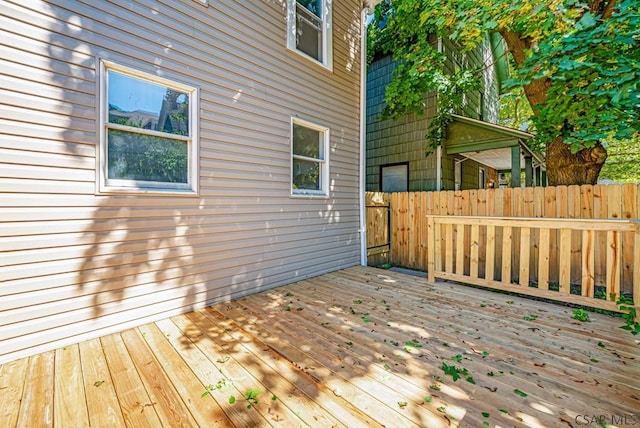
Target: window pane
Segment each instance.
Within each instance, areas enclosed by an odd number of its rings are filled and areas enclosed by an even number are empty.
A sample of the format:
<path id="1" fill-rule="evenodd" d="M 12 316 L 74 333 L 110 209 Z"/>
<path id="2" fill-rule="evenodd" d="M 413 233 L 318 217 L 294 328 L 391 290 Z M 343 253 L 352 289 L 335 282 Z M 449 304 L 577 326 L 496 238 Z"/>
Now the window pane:
<path id="1" fill-rule="evenodd" d="M 188 144 L 184 141 L 176 140 L 113 130 L 108 130 L 108 179 L 116 179 L 173 183 L 188 183 Z"/>
<path id="2" fill-rule="evenodd" d="M 322 136 L 323 132 L 305 127 L 294 123 L 293 128 L 293 154 L 318 159 L 323 159 L 322 153 L 323 151 Z"/>
<path id="3" fill-rule="evenodd" d="M 320 190 L 320 165 L 316 162 L 297 159 L 293 159 L 293 189 Z"/>
<path id="4" fill-rule="evenodd" d="M 323 61 L 322 54 L 322 21 L 321 19 L 305 10 L 301 7 L 297 7 L 296 20 L 296 48 L 321 62 Z"/>
<path id="5" fill-rule="evenodd" d="M 322 0 L 297 0 L 297 3 L 303 6 L 309 11 L 316 15 L 317 17 L 322 18 Z"/>
<path id="6" fill-rule="evenodd" d="M 408 191 L 408 165 L 397 165 L 391 166 L 382 167 L 382 192 L 403 192 Z"/>
<path id="7" fill-rule="evenodd" d="M 113 123 L 181 135 L 189 135 L 189 95 L 167 87 L 112 71 L 108 71 L 108 87 L 109 123 Z"/>

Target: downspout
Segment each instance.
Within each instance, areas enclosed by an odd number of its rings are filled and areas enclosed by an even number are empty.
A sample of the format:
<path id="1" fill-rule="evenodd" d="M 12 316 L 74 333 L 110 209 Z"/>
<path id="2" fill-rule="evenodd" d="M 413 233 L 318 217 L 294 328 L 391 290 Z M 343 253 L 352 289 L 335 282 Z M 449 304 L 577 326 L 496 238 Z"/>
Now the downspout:
<path id="1" fill-rule="evenodd" d="M 360 193 L 359 213 L 360 223 L 359 227 L 361 246 L 361 265 L 366 266 L 367 262 L 366 210 L 366 202 L 365 198 L 366 184 L 365 178 L 366 170 L 366 67 L 366 52 L 367 48 L 366 39 L 366 18 L 370 11 L 369 7 L 365 6 L 361 12 L 361 28 L 360 35 L 361 37 L 360 56 L 360 149 L 359 153 L 360 159 L 359 183 Z"/>
<path id="2" fill-rule="evenodd" d="M 440 144 L 436 149 L 436 191 L 439 191 L 443 190 L 442 187 L 442 147 Z"/>
<path id="3" fill-rule="evenodd" d="M 438 145 L 436 149 L 436 191 L 440 191 L 443 190 L 442 185 L 442 145 Z M 442 38 L 438 36 L 437 43 L 437 52 L 442 53 L 444 49 L 443 48 Z M 436 93 L 436 98 L 438 95 Z"/>

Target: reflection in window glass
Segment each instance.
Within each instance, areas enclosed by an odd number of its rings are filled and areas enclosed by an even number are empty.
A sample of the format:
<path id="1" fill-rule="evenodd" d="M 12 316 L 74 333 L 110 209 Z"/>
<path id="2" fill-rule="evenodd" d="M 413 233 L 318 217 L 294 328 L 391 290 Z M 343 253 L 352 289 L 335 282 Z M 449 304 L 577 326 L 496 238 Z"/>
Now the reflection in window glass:
<path id="1" fill-rule="evenodd" d="M 189 95 L 183 92 L 113 71 L 108 72 L 109 123 L 110 123 L 180 135 L 188 135 L 189 131 L 188 115 L 189 109 Z"/>
<path id="2" fill-rule="evenodd" d="M 294 123 L 293 128 L 293 154 L 319 159 L 321 159 L 323 150 L 322 143 L 321 132 L 317 130 L 305 127 Z"/>
<path id="3" fill-rule="evenodd" d="M 321 18 L 322 8 L 322 0 L 297 0 L 297 4 L 302 6 L 310 12 L 317 16 L 317 17 Z"/>
<path id="4" fill-rule="evenodd" d="M 408 164 L 402 164 L 400 165 L 382 166 L 381 171 L 382 176 L 381 181 L 382 185 L 380 189 L 384 192 L 404 192 L 408 191 Z"/>
<path id="5" fill-rule="evenodd" d="M 321 181 L 319 164 L 316 162 L 298 159 L 293 159 L 293 168 L 294 172 L 293 177 L 293 182 L 295 189 L 302 190 L 304 189 L 309 190 L 320 190 L 320 183 Z"/>
<path id="6" fill-rule="evenodd" d="M 108 131 L 108 178 L 152 182 L 187 183 L 188 151 L 187 145 L 184 141 L 119 131 L 112 130 Z"/>

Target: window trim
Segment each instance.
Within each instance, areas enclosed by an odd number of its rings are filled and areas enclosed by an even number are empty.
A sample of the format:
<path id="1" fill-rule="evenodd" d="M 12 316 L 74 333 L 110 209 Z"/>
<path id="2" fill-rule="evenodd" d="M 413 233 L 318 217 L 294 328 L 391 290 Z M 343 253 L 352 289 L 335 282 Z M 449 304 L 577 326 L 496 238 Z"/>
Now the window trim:
<path id="1" fill-rule="evenodd" d="M 292 116 L 290 123 L 290 182 L 289 184 L 291 197 L 314 197 L 325 198 L 329 196 L 329 156 L 330 128 L 305 120 Z M 323 136 L 324 149 L 322 154 L 324 159 L 319 159 L 309 158 L 302 156 L 295 155 L 293 152 L 293 142 L 294 124 L 321 132 Z M 294 158 L 306 160 L 317 161 L 320 165 L 320 190 L 298 189 L 293 189 L 294 171 L 294 165 L 293 164 Z"/>
<path id="2" fill-rule="evenodd" d="M 97 194 L 146 194 L 180 196 L 197 196 L 199 191 L 199 88 L 181 83 L 177 81 L 161 77 L 127 66 L 107 60 L 99 59 L 98 93 L 99 109 L 98 116 L 99 138 L 96 152 L 97 174 Z M 137 128 L 135 132 L 142 135 L 147 135 L 186 141 L 188 161 L 187 166 L 187 183 L 164 183 L 129 180 L 109 179 L 107 169 L 108 150 L 107 129 L 133 131 L 128 126 L 116 124 L 109 124 L 108 117 L 109 112 L 108 85 L 108 80 L 107 76 L 109 71 L 114 71 L 125 75 L 180 91 L 189 94 L 189 136 L 173 135 L 158 131 Z"/>
<path id="3" fill-rule="evenodd" d="M 322 4 L 322 55 L 323 61 L 318 60 L 298 49 L 296 45 L 296 12 L 297 0 L 287 0 L 287 48 L 293 51 L 307 59 L 316 63 L 333 72 L 332 16 L 332 0 L 321 0 Z"/>

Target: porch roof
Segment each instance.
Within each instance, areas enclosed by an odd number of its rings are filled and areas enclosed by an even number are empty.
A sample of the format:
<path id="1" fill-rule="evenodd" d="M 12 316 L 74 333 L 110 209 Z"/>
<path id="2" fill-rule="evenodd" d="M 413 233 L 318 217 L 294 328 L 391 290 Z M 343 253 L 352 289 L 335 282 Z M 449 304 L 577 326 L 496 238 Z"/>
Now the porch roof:
<path id="1" fill-rule="evenodd" d="M 540 155 L 533 152 L 525 143 L 535 136 L 530 133 L 507 127 L 458 115 L 452 115 L 453 121 L 447 127 L 447 137 L 444 144 L 447 155 L 459 154 L 497 170 L 512 170 L 512 148 L 520 146 L 521 165 L 525 166 L 525 157 L 532 157 L 534 166 L 544 165 L 544 160 Z"/>

